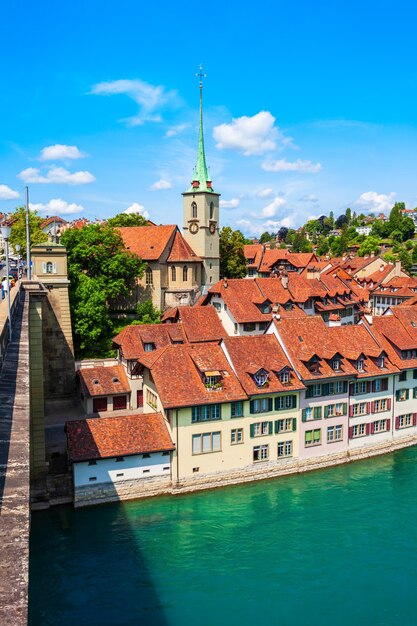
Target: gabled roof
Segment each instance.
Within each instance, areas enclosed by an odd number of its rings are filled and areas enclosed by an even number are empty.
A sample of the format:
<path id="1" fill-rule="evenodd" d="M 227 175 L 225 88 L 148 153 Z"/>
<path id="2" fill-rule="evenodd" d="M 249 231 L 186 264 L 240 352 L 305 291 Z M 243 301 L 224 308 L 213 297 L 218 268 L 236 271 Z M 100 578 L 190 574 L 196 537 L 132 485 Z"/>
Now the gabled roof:
<path id="1" fill-rule="evenodd" d="M 236 401 L 246 399 L 246 395 L 219 345 L 207 342 L 207 343 L 190 344 L 169 346 L 155 353 L 143 356 L 140 361 L 144 366 L 150 369 L 158 393 L 164 408 L 171 408 Z M 217 371 L 221 373 L 221 388 L 210 390 L 206 388 L 204 381 L 204 374 L 209 371 Z"/>
<path id="2" fill-rule="evenodd" d="M 391 315 L 378 316 L 374 316 L 371 331 L 378 339 L 387 351 L 390 359 L 399 369 L 410 368 L 417 368 L 417 358 L 411 359 L 402 359 L 398 352 L 417 349 L 417 312 L 414 306 L 391 307 Z"/>
<path id="3" fill-rule="evenodd" d="M 42 229 L 46 227 L 50 224 L 54 222 L 55 222 L 63 224 L 67 224 L 67 221 L 60 217 L 56 216 L 52 216 L 45 219 L 41 222 L 40 226 Z"/>
<path id="4" fill-rule="evenodd" d="M 266 335 L 241 337 L 228 337 L 223 341 L 241 384 L 248 395 L 252 395 L 282 392 L 290 392 L 305 388 L 294 372 L 291 377 L 290 382 L 286 384 L 281 383 L 277 374 L 287 367 L 292 370 L 292 366 L 274 335 Z M 252 375 L 263 369 L 269 373 L 268 386 L 259 387 L 255 382 Z"/>
<path id="5" fill-rule="evenodd" d="M 251 263 L 247 263 L 248 268 L 258 268 L 260 264 L 262 258 L 263 250 L 263 244 L 248 244 L 244 246 L 244 254 L 247 261 L 254 259 Z"/>
<path id="6" fill-rule="evenodd" d="M 69 421 L 65 427 L 67 437 L 68 457 L 71 462 L 78 462 L 106 458 L 164 451 L 170 451 L 175 449 L 164 418 L 159 412 L 150 414 L 138 414 L 119 417 L 115 417 Z"/>
<path id="7" fill-rule="evenodd" d="M 124 368 L 120 365 L 115 366 L 84 367 L 78 370 L 78 374 L 81 386 L 84 394 L 93 397 L 107 395 L 112 395 L 131 392 Z"/>
<path id="8" fill-rule="evenodd" d="M 177 230 L 177 226 L 173 225 L 162 225 L 158 226 L 122 227 L 117 229 L 121 234 L 125 248 L 137 255 L 144 261 L 158 260 L 162 255 L 174 234 Z"/>
<path id="9" fill-rule="evenodd" d="M 380 295 L 384 296 L 388 295 L 392 295 L 396 297 L 413 298 L 416 296 L 417 284 L 417 278 L 409 276 L 397 276 L 390 279 L 389 281 L 379 285 L 370 291 L 372 295 Z"/>
<path id="10" fill-rule="evenodd" d="M 177 230 L 175 234 L 170 253 L 167 262 L 173 263 L 178 262 L 201 262 L 201 258 L 198 257 L 186 241 L 181 233 Z"/>
<path id="11" fill-rule="evenodd" d="M 295 253 L 280 249 L 265 250 L 259 270 L 259 271 L 265 273 L 270 272 L 277 263 L 285 261 L 297 268 L 305 268 L 314 261 L 317 261 L 317 256 L 313 253 Z"/>
<path id="12" fill-rule="evenodd" d="M 156 350 L 175 343 L 185 343 L 186 341 L 181 325 L 177 324 L 145 324 L 141 325 L 126 326 L 117 336 L 113 338 L 113 343 L 120 348 L 125 359 L 130 360 L 139 358 L 145 354 L 144 344 L 154 344 Z"/>
<path id="13" fill-rule="evenodd" d="M 197 307 L 190 307 L 179 307 L 179 317 L 182 328 L 188 341 L 191 343 L 211 341 L 219 341 L 228 333 L 226 333 L 215 309 L 213 306 Z"/>

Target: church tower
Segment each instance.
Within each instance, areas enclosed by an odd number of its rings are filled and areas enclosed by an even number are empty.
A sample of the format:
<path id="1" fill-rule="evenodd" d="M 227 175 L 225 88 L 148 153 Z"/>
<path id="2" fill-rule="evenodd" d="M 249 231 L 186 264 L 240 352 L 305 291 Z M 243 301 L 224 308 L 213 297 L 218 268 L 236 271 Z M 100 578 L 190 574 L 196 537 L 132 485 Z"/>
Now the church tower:
<path id="1" fill-rule="evenodd" d="M 208 288 L 219 280 L 220 274 L 219 229 L 219 199 L 220 195 L 213 190 L 211 180 L 208 174 L 205 155 L 203 129 L 203 105 L 202 101 L 203 81 L 204 75 L 200 65 L 200 72 L 196 75 L 199 79 L 200 101 L 200 117 L 197 161 L 191 186 L 183 195 L 184 223 L 183 229 L 184 237 L 194 251 L 203 260 L 202 281 L 201 279 L 202 293 L 206 293 Z"/>

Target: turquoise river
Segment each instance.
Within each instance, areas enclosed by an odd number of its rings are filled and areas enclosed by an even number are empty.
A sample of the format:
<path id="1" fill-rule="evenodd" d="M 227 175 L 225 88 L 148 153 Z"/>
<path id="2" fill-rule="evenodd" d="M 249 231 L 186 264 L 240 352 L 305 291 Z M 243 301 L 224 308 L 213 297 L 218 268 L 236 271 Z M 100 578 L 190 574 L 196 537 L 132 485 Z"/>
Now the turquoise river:
<path id="1" fill-rule="evenodd" d="M 32 515 L 30 574 L 30 626 L 167 626 L 342 625 L 417 625 L 417 447 L 389 455 L 317 472 L 195 494 L 105 505 L 79 510 L 63 506 Z"/>

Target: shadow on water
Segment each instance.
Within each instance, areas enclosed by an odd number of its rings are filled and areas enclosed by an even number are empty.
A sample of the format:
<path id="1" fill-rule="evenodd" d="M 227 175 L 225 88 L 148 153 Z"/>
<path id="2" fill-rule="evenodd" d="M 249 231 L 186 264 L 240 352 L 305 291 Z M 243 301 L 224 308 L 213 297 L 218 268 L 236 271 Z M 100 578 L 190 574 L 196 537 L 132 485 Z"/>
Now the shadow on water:
<path id="1" fill-rule="evenodd" d="M 125 505 L 121 503 L 75 510 L 70 506 L 63 506 L 32 514 L 32 523 L 30 551 L 29 598 L 29 626 L 85 626 L 89 625 L 112 626 L 168 626 L 160 600 L 152 582 L 144 557 L 140 550 L 131 522 L 125 514 Z M 161 567 L 163 567 L 163 554 L 161 554 Z"/>

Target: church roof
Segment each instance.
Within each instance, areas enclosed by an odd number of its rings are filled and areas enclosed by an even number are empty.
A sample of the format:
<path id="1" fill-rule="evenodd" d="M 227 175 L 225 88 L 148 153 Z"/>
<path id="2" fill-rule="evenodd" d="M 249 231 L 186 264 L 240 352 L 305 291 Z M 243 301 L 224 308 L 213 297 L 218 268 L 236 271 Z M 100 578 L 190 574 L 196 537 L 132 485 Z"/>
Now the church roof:
<path id="1" fill-rule="evenodd" d="M 201 262 L 201 258 L 197 256 L 190 246 L 178 230 L 175 234 L 174 239 L 169 256 L 166 262 Z"/>
<path id="2" fill-rule="evenodd" d="M 172 236 L 177 228 L 176 225 L 160 225 L 158 226 L 120 227 L 118 229 L 122 237 L 125 248 L 137 255 L 145 261 L 158 260 L 169 243 Z"/>

